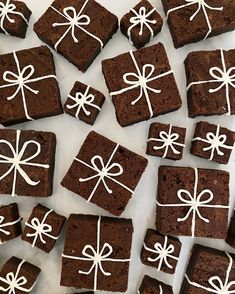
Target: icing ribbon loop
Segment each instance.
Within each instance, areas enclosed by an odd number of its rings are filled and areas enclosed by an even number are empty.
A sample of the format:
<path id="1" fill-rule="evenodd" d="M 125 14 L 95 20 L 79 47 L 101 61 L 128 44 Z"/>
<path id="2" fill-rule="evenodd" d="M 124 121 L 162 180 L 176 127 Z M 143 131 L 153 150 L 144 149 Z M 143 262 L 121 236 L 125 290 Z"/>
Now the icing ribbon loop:
<path id="1" fill-rule="evenodd" d="M 7 230 L 3 228 L 10 226 L 11 226 L 21 221 L 21 218 L 18 219 L 14 221 L 10 222 L 3 223 L 5 219 L 3 216 L 0 216 L 0 232 L 6 235 L 7 236 L 11 235 L 9 234 L 11 233 Z M 0 240 L 0 245 L 1 243 L 1 238 Z"/>

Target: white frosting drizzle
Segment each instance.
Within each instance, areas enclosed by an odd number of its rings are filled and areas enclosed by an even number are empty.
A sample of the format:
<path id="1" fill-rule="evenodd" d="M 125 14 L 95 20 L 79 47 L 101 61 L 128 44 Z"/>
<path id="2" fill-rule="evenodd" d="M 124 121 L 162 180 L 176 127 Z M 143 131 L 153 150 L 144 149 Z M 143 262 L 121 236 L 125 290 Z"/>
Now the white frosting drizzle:
<path id="1" fill-rule="evenodd" d="M 29 288 L 24 288 L 23 286 L 27 284 L 28 281 L 27 280 L 24 276 L 19 276 L 19 273 L 23 264 L 25 263 L 25 260 L 22 260 L 18 266 L 18 267 L 15 274 L 12 272 L 7 273 L 6 278 L 0 277 L 0 281 L 8 285 L 7 289 L 1 286 L 0 285 L 0 290 L 9 294 L 15 294 L 19 292 L 17 291 L 21 291 L 26 293 L 30 293 L 33 289 L 36 283 L 36 282 Z"/>
<path id="2" fill-rule="evenodd" d="M 171 269 L 173 268 L 172 265 L 169 264 L 168 259 L 170 258 L 175 260 L 179 260 L 179 258 L 172 255 L 174 253 L 175 249 L 174 245 L 173 244 L 169 244 L 168 246 L 168 238 L 169 237 L 165 236 L 163 246 L 162 244 L 158 242 L 154 244 L 154 248 L 150 248 L 144 243 L 143 245 L 145 250 L 151 253 L 157 254 L 155 258 L 149 257 L 146 259 L 150 262 L 152 262 L 154 263 L 158 261 L 159 262 L 158 264 L 157 271 L 160 271 L 162 267 L 163 263 L 164 264 L 169 268 Z"/>
<path id="3" fill-rule="evenodd" d="M 75 28 L 77 28 L 81 30 L 91 37 L 98 41 L 100 44 L 101 49 L 102 49 L 104 45 L 101 39 L 100 39 L 96 36 L 85 29 L 84 27 L 90 24 L 90 17 L 87 15 L 82 13 L 86 6 L 89 0 L 86 0 L 83 5 L 81 9 L 77 14 L 77 12 L 75 8 L 71 6 L 63 8 L 63 13 L 62 13 L 55 8 L 56 7 L 51 6 L 52 9 L 64 18 L 66 19 L 66 22 L 58 23 L 53 23 L 52 27 L 59 27 L 64 26 L 68 27 L 64 34 L 62 36 L 57 42 L 54 47 L 57 52 L 58 45 L 60 44 L 70 31 L 71 31 L 71 35 L 75 43 L 79 42 L 75 35 Z"/>
<path id="4" fill-rule="evenodd" d="M 188 211 L 184 217 L 178 218 L 177 217 L 177 222 L 186 222 L 192 213 L 191 237 L 195 237 L 196 222 L 196 218 L 199 218 L 206 223 L 210 223 L 210 220 L 202 216 L 202 213 L 200 212 L 200 208 L 205 207 L 203 208 L 208 208 L 229 209 L 229 206 L 219 205 L 212 205 L 210 204 L 214 197 L 212 190 L 206 189 L 202 190 L 198 195 L 198 169 L 194 167 L 195 177 L 193 196 L 188 190 L 184 189 L 179 189 L 177 192 L 177 196 L 182 203 L 172 204 L 162 204 L 157 201 L 157 205 L 161 207 L 189 207 Z M 205 195 L 209 195 L 207 199 L 205 199 Z"/>
<path id="5" fill-rule="evenodd" d="M 5 218 L 2 216 L 0 216 L 0 233 L 2 233 L 7 236 L 11 235 L 10 234 L 10 232 L 4 228 L 7 227 L 12 226 L 16 224 L 21 221 L 21 218 L 18 219 L 14 221 L 4 223 Z M 0 244 L 2 244 L 1 239 L 0 237 Z"/>
<path id="6" fill-rule="evenodd" d="M 198 7 L 196 11 L 190 18 L 190 22 L 194 20 L 194 19 L 198 14 L 202 9 L 202 11 L 206 20 L 208 28 L 208 31 L 204 39 L 207 39 L 211 32 L 212 32 L 212 28 L 208 14 L 207 10 L 221 11 L 223 10 L 223 6 L 221 7 L 213 7 L 208 4 L 207 4 L 206 0 L 185 0 L 186 4 L 170 9 L 167 12 L 167 18 L 168 18 L 170 13 L 186 7 L 193 5 L 198 5 Z"/>
<path id="7" fill-rule="evenodd" d="M 71 105 L 67 104 L 66 107 L 69 109 L 77 108 L 77 110 L 75 116 L 78 120 L 79 118 L 79 114 L 82 109 L 85 114 L 86 116 L 90 116 L 91 114 L 91 112 L 86 109 L 86 105 L 91 106 L 99 110 L 100 112 L 101 108 L 99 106 L 93 103 L 95 99 L 95 97 L 92 93 L 88 94 L 90 89 L 90 86 L 87 86 L 85 93 L 77 92 L 74 98 L 70 93 L 68 96 L 74 103 Z"/>
<path id="8" fill-rule="evenodd" d="M 227 70 L 225 60 L 224 53 L 222 49 L 220 49 L 221 55 L 222 69 L 218 67 L 214 67 L 210 68 L 209 72 L 213 79 L 211 80 L 205 81 L 201 81 L 193 82 L 188 85 L 187 90 L 189 90 L 193 85 L 197 85 L 211 83 L 220 83 L 219 87 L 209 89 L 209 93 L 213 93 L 217 92 L 223 88 L 224 86 L 226 90 L 226 101 L 228 110 L 226 114 L 231 116 L 231 110 L 230 91 L 230 86 L 234 88 L 235 90 L 235 67 L 232 67 Z"/>
<path id="9" fill-rule="evenodd" d="M 104 163 L 103 158 L 99 155 L 95 155 L 91 160 L 91 165 L 83 161 L 78 158 L 75 158 L 75 160 L 95 171 L 96 173 L 95 175 L 85 178 L 79 178 L 79 182 L 84 182 L 89 181 L 95 178 L 99 178 L 87 201 L 88 202 L 90 202 L 93 197 L 96 190 L 100 184 L 102 182 L 106 190 L 111 195 L 113 191 L 109 188 L 105 180 L 107 178 L 111 180 L 117 184 L 121 186 L 128 191 L 133 194 L 135 192 L 134 191 L 114 178 L 115 177 L 120 176 L 124 172 L 122 167 L 121 165 L 117 163 L 112 163 L 111 165 L 111 162 L 120 144 L 116 144 L 115 148 L 110 157 L 106 165 Z M 116 170 L 118 171 L 111 171 L 113 170 L 117 169 Z"/>
<path id="10" fill-rule="evenodd" d="M 4 21 L 6 20 L 10 22 L 11 23 L 15 23 L 15 20 L 9 15 L 17 15 L 21 16 L 24 21 L 28 24 L 28 21 L 23 14 L 17 11 L 16 10 L 16 5 L 12 3 L 9 2 L 12 0 L 7 0 L 5 4 L 1 1 L 0 2 L 0 27 L 3 32 L 7 35 L 9 35 L 9 34 L 4 27 Z"/>
<path id="11" fill-rule="evenodd" d="M 158 294 L 164 294 L 163 291 L 162 287 L 163 286 L 159 285 L 159 289 L 160 293 Z M 140 294 L 140 291 L 138 289 L 137 294 Z"/>
<path id="12" fill-rule="evenodd" d="M 149 95 L 149 91 L 157 94 L 161 93 L 161 90 L 152 88 L 153 87 L 148 86 L 148 83 L 161 78 L 168 75 L 173 74 L 173 70 L 168 71 L 162 74 L 153 76 L 155 68 L 154 65 L 150 64 L 146 64 L 140 69 L 132 51 L 129 51 L 130 55 L 133 62 L 135 66 L 137 73 L 131 72 L 123 75 L 123 79 L 126 84 L 131 86 L 125 88 L 118 91 L 111 92 L 110 94 L 111 96 L 115 96 L 126 92 L 137 88 L 140 88 L 140 93 L 138 97 L 133 101 L 131 103 L 133 106 L 142 98 L 143 94 L 144 94 L 148 107 L 150 114 L 150 119 L 153 115 L 153 111 Z"/>
<path id="13" fill-rule="evenodd" d="M 31 223 L 26 222 L 25 225 L 36 231 L 33 233 L 27 233 L 26 236 L 29 237 L 34 237 L 33 244 L 32 242 L 32 247 L 34 247 L 36 243 L 38 238 L 39 238 L 42 243 L 45 244 L 46 244 L 46 242 L 43 237 L 43 235 L 44 235 L 52 239 L 56 240 L 60 237 L 58 236 L 54 236 L 50 234 L 52 231 L 52 226 L 45 223 L 47 218 L 49 214 L 53 212 L 53 210 L 49 210 L 44 216 L 41 222 L 40 221 L 37 217 L 32 218 Z"/>
<path id="14" fill-rule="evenodd" d="M 235 293 L 235 290 L 230 290 L 230 288 L 235 286 L 235 281 L 231 281 L 229 282 L 230 275 L 233 263 L 233 260 L 229 253 L 226 252 L 226 254 L 229 260 L 229 265 L 227 269 L 226 274 L 225 280 L 223 283 L 223 281 L 219 276 L 215 276 L 211 277 L 208 279 L 209 287 L 206 287 L 198 283 L 194 282 L 192 282 L 189 278 L 187 274 L 185 276 L 187 281 L 190 285 L 204 290 L 207 292 L 217 294 L 230 294 Z"/>
<path id="15" fill-rule="evenodd" d="M 16 52 L 13 52 L 14 59 L 17 67 L 17 73 L 16 73 L 9 71 L 5 71 L 3 75 L 3 80 L 7 82 L 9 84 L 1 85 L 0 84 L 0 89 L 14 87 L 18 86 L 13 95 L 7 97 L 8 102 L 9 101 L 15 98 L 19 92 L 21 93 L 25 115 L 28 120 L 32 120 L 33 119 L 29 116 L 27 107 L 25 90 L 27 90 L 31 92 L 36 95 L 40 92 L 39 91 L 32 88 L 27 84 L 32 83 L 51 78 L 57 79 L 55 75 L 49 75 L 35 78 L 31 78 L 34 74 L 35 73 L 35 69 L 33 65 L 29 65 L 25 66 L 21 71 L 18 58 Z"/>
<path id="16" fill-rule="evenodd" d="M 173 151 L 174 154 L 180 154 L 180 153 L 174 146 L 174 145 L 179 146 L 184 148 L 185 146 L 185 144 L 179 143 L 177 141 L 179 138 L 179 134 L 175 133 L 172 133 L 172 125 L 171 123 L 169 129 L 168 133 L 164 131 L 161 131 L 159 134 L 159 138 L 150 138 L 146 141 L 148 142 L 153 141 L 157 142 L 161 142 L 163 143 L 162 146 L 153 146 L 153 149 L 156 150 L 160 150 L 165 148 L 165 151 L 162 157 L 165 158 L 167 156 L 169 148 Z"/>
<path id="17" fill-rule="evenodd" d="M 2 154 L 0 154 L 0 164 L 6 164 L 11 166 L 8 169 L 4 174 L 0 176 L 0 181 L 7 177 L 12 171 L 14 173 L 12 187 L 12 196 L 15 196 L 17 173 L 21 174 L 20 175 L 28 185 L 34 186 L 38 185 L 41 181 L 33 181 L 27 174 L 21 166 L 32 166 L 44 168 L 48 169 L 50 165 L 44 164 L 30 162 L 34 159 L 40 154 L 41 150 L 41 146 L 37 141 L 33 140 L 26 141 L 23 145 L 21 149 L 19 149 L 20 137 L 21 131 L 17 129 L 16 134 L 16 143 L 15 150 L 12 144 L 8 141 L 3 139 L 0 139 L 0 144 L 5 144 L 9 147 L 10 151 L 11 149 L 12 157 L 7 156 Z M 29 158 L 24 158 L 24 156 L 26 149 L 31 145 L 35 145 L 36 149 L 35 153 L 28 157 Z"/>
<path id="18" fill-rule="evenodd" d="M 98 276 L 99 270 L 104 276 L 108 277 L 111 276 L 111 273 L 104 270 L 102 263 L 105 262 L 118 262 L 116 263 L 124 262 L 122 263 L 130 262 L 130 259 L 114 259 L 109 257 L 113 254 L 113 249 L 111 245 L 107 243 L 104 243 L 103 247 L 101 249 L 100 239 L 100 235 L 101 217 L 99 216 L 97 224 L 97 244 L 95 249 L 92 245 L 87 245 L 83 248 L 82 253 L 82 257 L 79 257 L 70 255 L 62 254 L 62 257 L 70 259 L 85 261 L 92 262 L 92 264 L 89 270 L 87 271 L 79 270 L 78 274 L 85 275 L 90 275 L 94 270 L 94 291 L 98 290 L 97 289 L 98 280 Z"/>

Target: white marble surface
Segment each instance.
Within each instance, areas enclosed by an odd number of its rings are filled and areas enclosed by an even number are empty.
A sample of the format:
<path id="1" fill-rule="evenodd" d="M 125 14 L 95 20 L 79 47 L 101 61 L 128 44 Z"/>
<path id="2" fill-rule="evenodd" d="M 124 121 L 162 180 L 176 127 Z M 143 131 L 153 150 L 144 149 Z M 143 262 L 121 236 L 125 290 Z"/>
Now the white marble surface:
<path id="1" fill-rule="evenodd" d="M 130 267 L 129 289 L 127 293 L 131 294 L 136 293 L 144 274 L 148 274 L 174 286 L 175 294 L 179 292 L 181 282 L 183 277 L 191 246 L 196 242 L 222 249 L 231 250 L 223 241 L 204 239 L 181 238 L 183 245 L 180 261 L 175 275 L 173 276 L 158 272 L 141 264 L 139 255 L 145 232 L 148 227 L 154 227 L 155 217 L 155 204 L 158 168 L 160 164 L 217 168 L 231 171 L 231 203 L 230 216 L 235 200 L 235 157 L 233 156 L 229 166 L 218 165 L 189 155 L 189 148 L 195 122 L 200 119 L 195 120 L 187 118 L 187 112 L 185 82 L 185 76 L 183 62 L 185 58 L 190 51 L 222 48 L 226 49 L 235 47 L 235 32 L 229 33 L 176 50 L 173 46 L 166 22 L 162 31 L 150 44 L 160 41 L 165 44 L 169 57 L 183 100 L 183 106 L 179 111 L 122 129 L 118 124 L 115 117 L 114 108 L 109 98 L 101 71 L 101 60 L 133 49 L 126 38 L 119 32 L 115 35 L 85 74 L 80 73 L 76 68 L 54 52 L 55 61 L 63 102 L 76 79 L 88 83 L 106 94 L 107 100 L 97 121 L 93 128 L 65 114 L 57 117 L 43 119 L 14 126 L 11 128 L 44 130 L 56 132 L 58 143 L 57 148 L 53 196 L 47 199 L 39 199 L 27 197 L 19 197 L 13 199 L 9 196 L 1 196 L 0 203 L 10 203 L 15 200 L 19 205 L 21 214 L 26 221 L 32 209 L 39 201 L 43 204 L 54 209 L 58 212 L 67 216 L 71 213 L 86 213 L 108 215 L 105 212 L 92 204 L 88 204 L 81 198 L 71 193 L 59 185 L 60 181 L 66 172 L 88 132 L 93 129 L 118 142 L 138 153 L 144 155 L 146 146 L 146 140 L 150 123 L 157 121 L 171 123 L 181 126 L 187 126 L 187 146 L 183 160 L 176 162 L 149 157 L 149 165 L 138 187 L 134 196 L 122 216 L 133 219 L 135 229 L 132 252 L 132 261 Z M 54 250 L 48 255 L 36 249 L 32 249 L 30 245 L 19 238 L 0 246 L 0 267 L 12 255 L 24 258 L 40 267 L 42 271 L 34 292 L 38 294 L 53 294 L 72 293 L 74 289 L 67 289 L 60 287 L 61 254 L 63 248 L 64 236 L 63 233 Z M 25 0 L 33 13 L 26 39 L 22 40 L 6 36 L 0 35 L 0 53 L 11 52 L 15 50 L 37 46 L 42 44 L 32 29 L 33 24 L 52 2 L 51 0 Z M 98 0 L 98 1 L 120 17 L 139 1 L 137 0 Z M 235 130 L 235 117 L 219 117 L 215 116 L 206 119 L 210 122 L 219 123 Z M 152 4 L 156 6 L 162 16 L 164 15 L 160 0 L 151 0 Z"/>

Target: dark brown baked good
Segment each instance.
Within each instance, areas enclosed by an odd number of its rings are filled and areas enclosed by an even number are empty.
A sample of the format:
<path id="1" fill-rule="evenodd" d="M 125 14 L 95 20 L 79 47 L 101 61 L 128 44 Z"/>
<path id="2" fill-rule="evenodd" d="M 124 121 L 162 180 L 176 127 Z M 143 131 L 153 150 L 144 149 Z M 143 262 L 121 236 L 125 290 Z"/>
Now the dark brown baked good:
<path id="1" fill-rule="evenodd" d="M 226 243 L 228 243 L 231 247 L 235 248 L 235 211 L 234 209 L 233 213 L 230 223 L 228 230 L 226 239 Z"/>
<path id="2" fill-rule="evenodd" d="M 163 283 L 146 275 L 145 275 L 143 279 L 142 283 L 139 289 L 138 294 L 173 294 L 173 292 L 172 287 Z"/>

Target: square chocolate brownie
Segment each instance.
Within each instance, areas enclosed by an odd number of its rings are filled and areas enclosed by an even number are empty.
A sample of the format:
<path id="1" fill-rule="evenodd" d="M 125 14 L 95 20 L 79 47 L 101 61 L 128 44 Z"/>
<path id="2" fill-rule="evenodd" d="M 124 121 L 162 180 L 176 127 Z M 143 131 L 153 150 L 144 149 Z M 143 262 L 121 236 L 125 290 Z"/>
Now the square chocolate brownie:
<path id="1" fill-rule="evenodd" d="M 32 244 L 32 247 L 36 247 L 44 251 L 44 252 L 49 253 L 53 248 L 57 239 L 58 239 L 61 231 L 66 219 L 64 216 L 58 214 L 54 211 L 40 204 L 34 207 L 31 215 L 29 219 L 25 224 L 25 228 L 23 232 L 22 239 L 23 240 Z"/>
<path id="2" fill-rule="evenodd" d="M 235 114 L 235 49 L 226 51 L 221 49 L 220 50 L 210 51 L 202 51 L 192 52 L 186 57 L 185 64 L 188 88 L 187 86 L 188 94 L 187 92 L 189 117 L 219 115 L 230 115 Z"/>
<path id="3" fill-rule="evenodd" d="M 26 32 L 29 24 L 29 20 L 31 15 L 31 11 L 23 1 L 5 0 L 1 0 L 0 3 L 0 33 L 5 33 L 3 34 L 15 36 L 21 38 L 25 38 Z"/>
<path id="4" fill-rule="evenodd" d="M 165 49 L 162 43 L 158 43 L 158 44 L 132 52 L 125 53 L 113 58 L 102 61 L 102 66 L 104 77 L 115 107 L 117 119 L 121 126 L 126 126 L 155 117 L 159 115 L 171 112 L 179 109 L 182 103 L 172 70 L 171 69 Z"/>
<path id="5" fill-rule="evenodd" d="M 56 138 L 54 133 L 29 130 L 24 131 L 7 129 L 0 129 L 0 194 L 8 194 L 22 196 L 47 197 L 52 194 L 53 186 L 54 164 L 55 158 Z"/>
<path id="6" fill-rule="evenodd" d="M 2 244 L 19 236 L 22 234 L 21 223 L 21 217 L 19 216 L 18 205 L 15 203 L 13 203 L 8 205 L 0 206 L 0 244 Z"/>
<path id="7" fill-rule="evenodd" d="M 53 48 L 70 62 L 74 64 L 81 71 L 85 72 L 107 43 L 118 29 L 118 18 L 94 0 L 82 0 L 78 1 L 72 0 L 55 0 L 52 4 L 36 23 L 34 26 L 34 30 L 41 40 Z"/>
<path id="8" fill-rule="evenodd" d="M 203 237 L 221 239 L 225 239 L 227 230 L 228 220 L 229 198 L 229 173 L 221 170 L 205 169 L 201 169 L 186 167 L 179 167 L 161 166 L 159 169 L 158 181 L 157 202 L 156 227 L 159 232 L 165 235 L 178 235 L 196 237 Z"/>
<path id="9" fill-rule="evenodd" d="M 196 127 L 193 140 L 192 141 L 191 150 L 191 154 L 213 161 L 223 164 L 228 164 L 232 151 L 234 148 L 235 137 L 235 133 L 232 131 L 219 125 L 212 124 L 205 122 L 200 122 L 196 123 Z"/>
<path id="10" fill-rule="evenodd" d="M 159 13 L 157 12 L 156 8 L 154 8 L 148 0 L 142 0 L 129 12 L 123 16 L 120 22 L 120 28 L 122 33 L 129 39 L 130 43 L 138 49 L 145 46 L 149 41 L 161 31 L 163 24 L 163 20 Z"/>
<path id="11" fill-rule="evenodd" d="M 88 134 L 77 156 L 62 181 L 62 186 L 86 199 L 88 203 L 89 201 L 97 205 L 111 213 L 118 216 L 121 215 L 128 203 L 148 163 L 147 159 L 137 154 L 93 131 Z"/>
<path id="12" fill-rule="evenodd" d="M 227 234 L 226 241 L 231 247 L 235 248 L 235 209 L 233 212 L 233 215 L 230 222 L 229 228 Z"/>
<path id="13" fill-rule="evenodd" d="M 31 120 L 57 115 L 63 112 L 60 98 L 60 94 L 57 81 L 55 74 L 55 68 L 52 54 L 48 48 L 43 46 L 0 55 L 0 102 L 1 106 L 0 113 L 0 124 L 6 126 Z"/>
<path id="14" fill-rule="evenodd" d="M 194 43 L 208 38 L 209 37 L 215 36 L 235 29 L 235 10 L 234 1 L 230 0 L 161 0 L 165 11 L 175 48 L 178 48 L 190 43 Z"/>
<path id="15" fill-rule="evenodd" d="M 0 293 L 15 293 L 13 294 L 30 293 L 35 286 L 37 278 L 41 270 L 36 266 L 26 261 L 13 256 L 4 264 L 0 272 Z"/>
<path id="16" fill-rule="evenodd" d="M 63 286 L 98 290 L 102 290 L 110 292 L 123 292 L 127 291 L 129 266 L 130 261 L 132 238 L 133 228 L 131 219 L 121 219 L 106 217 L 102 217 L 87 215 L 79 215 L 71 214 L 67 222 L 65 243 L 62 261 L 61 284 Z"/>
<path id="17" fill-rule="evenodd" d="M 186 128 L 178 127 L 171 124 L 153 123 L 150 126 L 148 139 L 147 143 L 147 147 L 146 154 L 159 157 L 175 160 L 180 160 L 183 156 L 183 152 L 185 145 Z"/>
<path id="18" fill-rule="evenodd" d="M 137 293 L 138 294 L 173 294 L 173 292 L 172 287 L 163 283 L 146 275 L 145 275 L 141 285 Z"/>
<path id="19" fill-rule="evenodd" d="M 234 293 L 235 289 L 235 255 L 215 249 L 196 244 L 195 244 L 192 251 L 191 257 L 189 263 L 181 289 L 180 293 L 189 293 L 194 294 L 205 293 Z"/>
<path id="20" fill-rule="evenodd" d="M 100 92 L 90 86 L 77 81 L 74 85 L 69 95 L 64 107 L 65 112 L 70 115 L 85 122 L 86 123 L 92 125 L 94 124 L 97 117 L 100 112 L 102 107 L 105 100 L 105 96 Z"/>
<path id="21" fill-rule="evenodd" d="M 157 271 L 162 271 L 171 274 L 175 274 L 176 267 L 178 262 L 181 249 L 181 242 L 176 238 L 169 236 L 165 236 L 156 231 L 152 229 L 148 229 L 145 237 L 141 253 L 141 259 L 142 263 L 148 266 L 153 267 L 157 269 Z"/>

